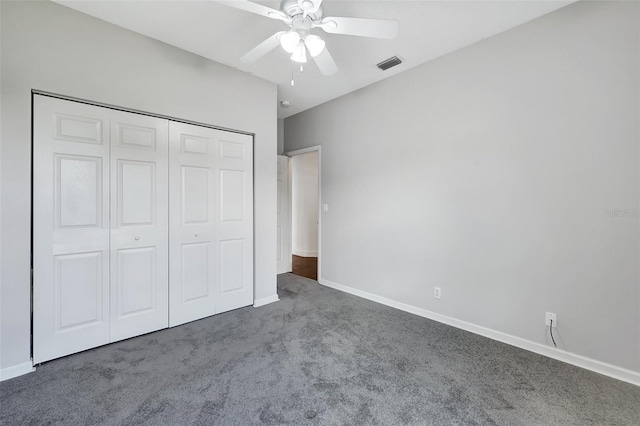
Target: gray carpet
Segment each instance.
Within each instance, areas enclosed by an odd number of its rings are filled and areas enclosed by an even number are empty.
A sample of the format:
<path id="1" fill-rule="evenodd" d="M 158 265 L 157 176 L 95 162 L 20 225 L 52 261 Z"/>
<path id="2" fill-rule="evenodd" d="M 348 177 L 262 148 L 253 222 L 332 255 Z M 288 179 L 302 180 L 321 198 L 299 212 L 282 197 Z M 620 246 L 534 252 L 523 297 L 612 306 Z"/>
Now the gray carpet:
<path id="1" fill-rule="evenodd" d="M 318 285 L 315 281 L 288 274 L 279 276 L 280 302 L 259 308 L 248 307 L 46 363 L 33 373 L 0 383 L 0 425 L 56 424 L 253 425 L 638 425 L 640 417 L 640 388 Z"/>

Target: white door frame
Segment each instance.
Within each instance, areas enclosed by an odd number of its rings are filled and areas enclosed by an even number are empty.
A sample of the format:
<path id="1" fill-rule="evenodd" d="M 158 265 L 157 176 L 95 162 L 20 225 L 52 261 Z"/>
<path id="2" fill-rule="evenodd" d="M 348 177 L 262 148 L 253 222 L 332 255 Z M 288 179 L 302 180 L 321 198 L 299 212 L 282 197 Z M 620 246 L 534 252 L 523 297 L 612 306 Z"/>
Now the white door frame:
<path id="1" fill-rule="evenodd" d="M 305 154 L 312 152 L 318 152 L 318 231 L 318 241 L 317 254 L 318 258 L 317 265 L 317 281 L 320 282 L 322 278 L 321 270 L 322 248 L 322 170 L 321 163 L 322 165 L 321 144 L 309 147 L 285 152 L 284 155 L 290 157 Z M 290 190 L 289 205 L 289 226 L 291 229 L 292 219 L 292 204 L 291 189 L 292 185 L 290 185 L 289 192 Z M 292 232 L 289 232 L 289 235 L 292 239 Z"/>

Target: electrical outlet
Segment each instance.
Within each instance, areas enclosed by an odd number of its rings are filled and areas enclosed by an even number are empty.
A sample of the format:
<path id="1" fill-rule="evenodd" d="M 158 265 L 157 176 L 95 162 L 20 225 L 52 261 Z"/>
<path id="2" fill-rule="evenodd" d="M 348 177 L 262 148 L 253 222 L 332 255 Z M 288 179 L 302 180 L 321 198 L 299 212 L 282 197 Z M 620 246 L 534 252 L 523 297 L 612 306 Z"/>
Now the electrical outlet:
<path id="1" fill-rule="evenodd" d="M 434 298 L 439 299 L 441 298 L 441 288 L 439 287 L 434 287 Z"/>
<path id="2" fill-rule="evenodd" d="M 546 312 L 545 317 L 545 324 L 546 326 L 550 326 L 551 325 L 551 321 L 553 321 L 552 329 L 553 328 L 557 328 L 557 314 L 549 312 Z"/>

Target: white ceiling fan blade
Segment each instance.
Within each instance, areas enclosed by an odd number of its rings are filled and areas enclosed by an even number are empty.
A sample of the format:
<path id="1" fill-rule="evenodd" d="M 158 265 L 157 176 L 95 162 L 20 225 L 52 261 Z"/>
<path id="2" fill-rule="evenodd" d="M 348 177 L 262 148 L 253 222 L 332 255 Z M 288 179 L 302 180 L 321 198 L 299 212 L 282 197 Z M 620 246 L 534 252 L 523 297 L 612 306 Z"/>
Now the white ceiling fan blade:
<path id="1" fill-rule="evenodd" d="M 280 45 L 279 39 L 281 35 L 285 33 L 285 31 L 281 31 L 274 34 L 255 47 L 240 58 L 240 61 L 244 63 L 252 63 L 256 61 Z"/>
<path id="2" fill-rule="evenodd" d="M 288 21 L 289 19 L 284 13 L 278 10 L 265 6 L 246 0 L 221 0 L 223 1 L 218 1 L 218 3 L 234 8 L 256 14 L 277 20 Z"/>
<path id="3" fill-rule="evenodd" d="M 327 76 L 335 73 L 339 70 L 336 64 L 326 47 L 322 51 L 322 52 L 313 58 L 313 59 L 323 75 Z"/>
<path id="4" fill-rule="evenodd" d="M 325 17 L 321 23 L 315 25 L 320 27 L 328 33 L 370 37 L 376 38 L 389 39 L 395 38 L 399 30 L 399 23 L 395 20 L 387 20 L 363 18 L 339 17 Z"/>

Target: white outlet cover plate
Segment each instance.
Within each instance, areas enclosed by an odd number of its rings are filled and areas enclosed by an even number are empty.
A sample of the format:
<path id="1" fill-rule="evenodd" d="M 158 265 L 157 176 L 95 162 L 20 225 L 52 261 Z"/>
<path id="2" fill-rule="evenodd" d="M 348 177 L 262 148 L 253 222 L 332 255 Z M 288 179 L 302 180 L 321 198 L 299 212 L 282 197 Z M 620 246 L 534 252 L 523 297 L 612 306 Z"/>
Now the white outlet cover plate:
<path id="1" fill-rule="evenodd" d="M 557 314 L 549 312 L 546 312 L 545 315 L 545 325 L 548 326 L 551 324 L 551 320 L 553 320 L 553 328 L 557 328 Z"/>
<path id="2" fill-rule="evenodd" d="M 441 289 L 438 287 L 434 287 L 434 298 L 440 299 L 441 297 Z"/>

